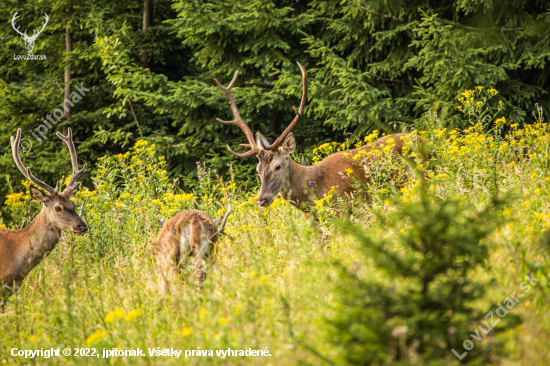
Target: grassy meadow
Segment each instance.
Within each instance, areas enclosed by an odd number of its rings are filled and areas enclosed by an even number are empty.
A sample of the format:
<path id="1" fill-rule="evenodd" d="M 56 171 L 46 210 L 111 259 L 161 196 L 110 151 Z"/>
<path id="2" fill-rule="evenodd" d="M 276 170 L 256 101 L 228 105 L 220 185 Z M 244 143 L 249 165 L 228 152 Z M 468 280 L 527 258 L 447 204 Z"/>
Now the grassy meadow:
<path id="1" fill-rule="evenodd" d="M 25 280 L 17 295 L 10 298 L 5 314 L 0 314 L 0 364 L 171 364 L 284 365 L 293 364 L 432 365 L 487 364 L 510 365 L 544 365 L 550 363 L 550 303 L 549 299 L 550 153 L 549 129 L 540 107 L 534 111 L 535 124 L 520 126 L 506 119 L 496 91 L 479 88 L 464 92 L 460 107 L 471 124 L 462 130 L 441 127 L 439 117 L 430 111 L 411 134 L 426 138 L 430 159 L 422 162 L 412 144 L 408 152 L 415 164 L 391 156 L 391 145 L 372 155 L 350 156 L 372 176 L 369 186 L 358 183 L 358 196 L 368 190 L 369 200 L 356 200 L 349 211 L 342 200 L 330 194 L 319 200 L 309 217 L 278 198 L 268 210 L 255 206 L 259 183 L 253 176 L 249 187 L 238 186 L 232 179 L 224 180 L 202 163 L 197 162 L 200 180 L 194 192 L 181 192 L 167 176 L 164 159 L 156 154 L 155 146 L 141 140 L 125 154 L 100 158 L 93 187 L 83 187 L 74 200 L 85 207 L 83 217 L 91 230 L 80 238 L 66 232 L 57 247 Z M 225 231 L 230 235 L 221 239 L 216 266 L 210 270 L 202 290 L 183 278 L 180 295 L 161 299 L 157 293 L 157 279 L 152 251 L 160 217 L 191 208 L 204 210 L 213 217 L 222 216 L 229 204 L 234 208 Z M 142 349 L 146 357 L 59 357 L 27 359 L 10 355 L 12 349 L 67 348 L 124 349 Z M 487 335 L 482 333 L 479 341 L 469 337 L 483 321 L 486 314 L 520 288 L 526 274 L 540 280 Z M 41 207 L 30 201 L 28 193 L 13 193 L 5 203 L 17 220 L 3 225 L 13 229 L 29 223 Z M 344 144 L 324 144 L 314 151 L 314 162 L 339 149 L 367 144 L 381 136 L 375 132 Z M 214 356 L 149 357 L 147 348 L 214 351 Z M 269 350 L 271 357 L 217 357 L 214 350 Z M 451 352 L 451 347 L 462 355 L 466 338 L 472 340 L 475 348 L 461 360 Z M 353 179 L 352 171 L 342 179 Z"/>

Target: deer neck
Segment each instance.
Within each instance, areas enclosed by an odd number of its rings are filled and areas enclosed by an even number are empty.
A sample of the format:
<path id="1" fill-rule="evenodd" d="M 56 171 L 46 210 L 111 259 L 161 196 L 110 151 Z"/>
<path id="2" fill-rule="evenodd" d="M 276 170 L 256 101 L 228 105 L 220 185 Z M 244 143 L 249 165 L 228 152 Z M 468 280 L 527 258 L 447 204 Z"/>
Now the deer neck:
<path id="1" fill-rule="evenodd" d="M 305 166 L 298 163 L 291 159 L 290 162 L 290 170 L 288 179 L 285 182 L 284 188 L 281 192 L 281 196 L 286 200 L 290 200 L 292 204 L 297 206 L 302 209 L 306 209 L 307 203 L 315 199 L 315 195 L 311 189 L 309 182 L 315 182 L 316 178 L 315 169 L 311 166 Z"/>
<path id="2" fill-rule="evenodd" d="M 26 236 L 23 241 L 27 242 L 28 262 L 30 266 L 29 271 L 39 263 L 43 257 L 53 250 L 59 241 L 61 236 L 61 230 L 53 225 L 48 219 L 44 207 L 42 210 L 28 227 L 22 230 L 25 232 Z"/>

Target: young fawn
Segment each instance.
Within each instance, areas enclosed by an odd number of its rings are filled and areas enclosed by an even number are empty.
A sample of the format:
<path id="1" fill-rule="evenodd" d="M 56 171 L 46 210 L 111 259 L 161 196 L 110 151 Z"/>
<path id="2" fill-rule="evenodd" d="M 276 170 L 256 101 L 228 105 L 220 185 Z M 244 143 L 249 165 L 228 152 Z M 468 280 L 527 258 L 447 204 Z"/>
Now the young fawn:
<path id="1" fill-rule="evenodd" d="M 218 234 L 225 234 L 223 231 L 228 217 L 231 212 L 230 206 L 219 226 L 220 218 L 214 221 L 207 213 L 197 210 L 188 210 L 180 212 L 166 222 L 160 221 L 162 228 L 157 238 L 154 250 L 159 278 L 159 295 L 166 297 L 169 286 L 172 293 L 178 293 L 176 283 L 179 273 L 185 268 L 188 261 L 192 262 L 193 273 L 192 278 L 197 285 L 201 285 L 206 277 L 207 264 L 214 265 L 216 258 L 217 250 Z"/>

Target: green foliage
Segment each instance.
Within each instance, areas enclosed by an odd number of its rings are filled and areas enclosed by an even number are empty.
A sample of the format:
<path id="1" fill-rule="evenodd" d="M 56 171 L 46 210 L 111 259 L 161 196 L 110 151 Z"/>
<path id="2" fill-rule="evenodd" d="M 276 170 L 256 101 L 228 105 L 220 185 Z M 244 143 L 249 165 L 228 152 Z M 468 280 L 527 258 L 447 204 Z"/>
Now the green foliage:
<path id="1" fill-rule="evenodd" d="M 401 141 L 397 141 L 393 138 L 386 139 L 385 143 L 380 149 L 374 148 L 370 150 L 361 150 L 355 154 L 345 153 L 347 159 L 353 162 L 358 169 L 363 171 L 368 180 L 366 182 L 353 176 L 353 170 L 349 169 L 346 172 L 348 179 L 354 179 L 353 183 L 357 190 L 357 194 L 372 195 L 381 195 L 385 196 L 401 188 L 410 181 L 411 174 L 422 174 L 423 170 L 423 153 L 419 150 L 425 147 L 423 143 L 417 138 L 415 134 L 405 136 L 401 136 Z M 402 143 L 401 155 L 396 154 L 393 149 L 397 143 Z"/>
<path id="2" fill-rule="evenodd" d="M 336 316 L 330 319 L 334 344 L 341 349 L 341 357 L 349 365 L 391 364 L 400 359 L 402 364 L 407 364 L 406 359 L 413 358 L 412 364 L 445 364 L 444 360 L 453 360 L 455 356 L 449 351 L 469 336 L 470 326 L 484 315 L 470 307 L 473 301 L 482 297 L 485 286 L 474 278 L 478 269 L 486 268 L 489 256 L 487 244 L 483 241 L 498 225 L 498 212 L 502 205 L 501 201 L 493 201 L 477 213 L 462 200 L 452 199 L 436 200 L 431 195 L 421 192 L 418 202 L 406 204 L 394 213 L 379 217 L 380 228 L 370 228 L 369 233 L 357 224 L 351 228 L 369 262 L 363 261 L 362 266 L 374 266 L 381 274 L 380 278 L 366 280 L 357 275 L 352 269 L 341 266 L 341 280 L 338 291 Z M 499 349 L 493 344 L 485 349 L 478 347 L 468 356 L 486 364 Z M 381 230 L 398 233 L 389 241 L 377 235 Z"/>
<path id="3" fill-rule="evenodd" d="M 141 24 L 143 5 L 135 2 L 124 3 L 109 1 L 83 3 L 49 0 L 34 4 L 8 2 L 0 4 L 0 16 L 7 21 L 1 24 L 1 32 L 5 37 L 0 48 L 0 98 L 4 102 L 0 110 L 0 179 L 0 200 L 4 203 L 6 194 L 21 190 L 14 182 L 18 182 L 23 178 L 13 162 L 9 140 L 19 127 L 32 144 L 30 151 L 22 153 L 22 158 L 39 178 L 50 183 L 59 179 L 70 170 L 70 161 L 55 133 L 69 126 L 74 130 L 80 161 L 89 163 L 90 170 L 94 169 L 93 162 L 108 151 L 114 154 L 121 151 L 140 138 L 128 102 L 124 105 L 118 100 L 102 69 L 102 60 L 92 47 L 96 33 L 95 26 L 110 34 L 115 29 L 119 29 L 126 22 L 133 25 L 127 31 L 127 35 L 135 42 L 131 48 L 131 56 L 139 59 L 146 41 L 152 70 L 174 77 L 180 75 L 172 71 L 185 72 L 185 66 L 179 60 L 185 52 L 179 48 L 179 42 L 168 36 L 167 27 L 162 24 L 163 19 L 170 16 L 170 3 L 158 2 L 155 6 L 155 25 L 146 32 L 141 31 Z M 59 107 L 64 97 L 64 71 L 66 61 L 71 65 L 72 85 L 82 85 L 90 90 L 81 101 L 75 104 L 70 120 L 62 120 L 46 133 L 47 140 L 40 143 L 29 134 L 42 123 L 42 119 Z M 37 39 L 34 53 L 38 55 L 45 54 L 48 61 L 28 61 L 14 60 L 14 54 L 26 53 L 20 36 L 14 32 L 9 21 L 17 9 L 19 14 L 18 24 L 30 34 L 42 24 L 44 12 L 51 18 L 42 34 Z M 171 126 L 172 119 L 149 112 L 139 103 L 134 103 L 133 107 L 145 133 L 150 134 L 152 125 L 157 132 L 165 131 L 169 134 L 177 132 Z M 73 50 L 68 56 L 65 52 L 65 35 L 67 27 L 71 32 L 73 43 Z M 126 115 L 119 114 L 116 119 L 112 114 L 104 112 L 111 110 L 124 111 Z M 86 183 L 90 184 L 90 175 L 86 174 Z M 176 63 L 181 69 L 175 68 Z"/>
<path id="4" fill-rule="evenodd" d="M 153 234 L 157 226 L 157 222 L 154 218 L 159 218 L 165 215 L 171 216 L 180 211 L 190 208 L 195 198 L 193 194 L 182 192 L 175 192 L 176 187 L 174 183 L 169 181 L 165 168 L 166 164 L 164 157 L 157 157 L 154 143 L 148 147 L 147 141 L 138 140 L 131 152 L 99 158 L 97 172 L 93 179 L 95 190 L 81 189 L 75 197 L 77 205 L 84 205 L 84 217 L 88 224 L 98 228 L 89 235 L 89 246 L 81 246 L 76 249 L 90 251 L 95 257 L 100 258 L 113 251 L 128 254 L 126 245 L 112 245 L 118 241 L 114 238 L 125 235 L 134 235 L 146 232 Z M 106 223 L 117 222 L 116 228 L 111 227 Z"/>
<path id="5" fill-rule="evenodd" d="M 21 182 L 26 191 L 14 193 L 7 195 L 5 204 L 12 217 L 18 218 L 10 223 L 9 229 L 20 229 L 28 226 L 40 211 L 42 207 L 40 203 L 33 200 L 30 196 L 29 187 L 32 182 L 25 180 Z"/>
<path id="6" fill-rule="evenodd" d="M 416 132 L 427 138 L 437 160 L 436 170 L 410 176 L 403 187 L 389 197 L 374 196 L 369 202 L 356 202 L 350 207 L 352 224 L 341 229 L 332 224 L 339 212 L 331 205 L 344 203 L 332 195 L 319 199 L 322 238 L 303 214 L 278 197 L 267 210 L 257 205 L 257 184 L 246 187 L 225 179 L 208 164 L 193 162 L 200 178 L 192 193 L 178 191 L 177 183 L 168 176 L 167 164 L 150 141 L 139 140 L 125 153 L 101 157 L 90 182 L 75 197 L 77 204 L 85 203 L 84 216 L 90 231 L 81 237 L 66 232 L 54 251 L 28 275 L 18 293 L 9 299 L 5 314 L 0 315 L 0 364 L 28 362 L 11 355 L 11 349 L 87 348 L 123 350 L 154 347 L 181 349 L 270 349 L 271 359 L 246 358 L 192 357 L 184 361 L 192 365 L 215 364 L 338 364 L 398 364 L 447 365 L 514 362 L 530 365 L 544 364 L 550 357 L 546 344 L 550 338 L 548 312 L 550 259 L 547 246 L 550 221 L 547 124 L 538 123 L 506 132 L 519 146 L 503 156 L 499 191 L 493 195 L 485 181 L 485 166 L 491 163 L 491 156 L 482 152 L 483 140 L 492 136 L 488 129 L 466 133 L 462 130 L 440 128 Z M 234 209 L 220 243 L 216 267 L 209 269 L 202 291 L 179 282 L 181 296 L 160 299 L 157 294 L 157 274 L 152 252 L 159 216 L 190 208 L 204 210 L 214 218 L 224 213 L 229 203 Z M 518 288 L 526 273 L 541 280 L 481 342 L 472 338 L 487 312 Z M 9 225 L 18 226 L 33 216 L 28 195 L 14 194 L 7 205 L 17 218 Z M 109 362 L 124 364 L 145 363 L 181 364 L 181 359 L 149 357 L 119 357 Z M 105 364 L 104 358 L 71 357 L 67 358 L 35 358 L 32 362 L 44 363 Z M 476 347 L 460 362 L 449 348 L 461 353 L 462 342 L 470 338 Z M 360 140 L 362 144 L 376 139 L 375 133 Z M 506 200 L 492 198 L 506 195 L 514 198 Z M 476 177 L 471 185 L 464 177 Z M 462 145 L 473 150 L 464 154 Z M 524 325 L 518 326 L 517 317 L 521 317 Z"/>
<path id="7" fill-rule="evenodd" d="M 228 174 L 228 164 L 232 164 L 236 182 L 245 183 L 254 173 L 249 160 L 238 159 L 228 154 L 224 146 L 228 143 L 235 147 L 245 139 L 239 129 L 217 123 L 214 118 L 227 118 L 230 114 L 227 103 L 213 82 L 214 76 L 226 83 L 237 68 L 240 74 L 234 93 L 242 115 L 253 129 L 262 131 L 271 139 L 278 135 L 294 116 L 292 106 L 298 104 L 302 84 L 295 62 L 300 61 L 308 69 L 309 97 L 304 119 L 295 130 L 299 151 L 309 157 L 313 148 L 327 141 L 343 142 L 347 133 L 363 134 L 376 129 L 385 133 L 421 122 L 425 109 L 437 112 L 441 125 L 465 126 L 465 117 L 454 108 L 460 91 L 480 85 L 498 89 L 503 102 L 509 102 L 507 113 L 511 123 L 532 122 L 530 107 L 537 102 L 546 107 L 546 93 L 548 89 L 549 13 L 543 2 L 517 2 L 503 3 L 464 1 L 454 4 L 438 1 L 425 2 L 256 0 L 252 1 L 154 1 L 153 25 L 143 32 L 143 3 L 104 1 L 89 3 L 48 0 L 36 5 L 9 2 L 0 5 L 0 17 L 9 20 L 17 9 L 21 13 L 20 24 L 30 31 L 41 25 L 43 13 L 48 13 L 51 19 L 36 43 L 35 53 L 48 56 L 46 62 L 14 60 L 13 54 L 24 52 L 21 38 L 6 21 L 0 28 L 6 36 L 0 48 L 0 97 L 4 102 L 0 110 L 0 171 L 10 175 L 0 177 L 0 200 L 19 189 L 15 186 L 9 187 L 6 180 L 19 181 L 19 175 L 10 158 L 9 139 L 20 126 L 26 136 L 41 123 L 41 119 L 58 107 L 63 98 L 65 64 L 70 62 L 73 86 L 82 84 L 92 90 L 75 106 L 70 120 L 62 120 L 55 128 L 72 127 L 79 142 L 79 153 L 83 161 L 91 163 L 106 153 L 119 153 L 142 137 L 155 144 L 166 158 L 169 174 L 192 188 L 197 177 L 194 161 L 205 160 L 222 175 Z M 40 145 L 36 142 L 26 156 L 38 176 L 47 181 L 57 180 L 67 166 L 53 133 Z M 71 31 L 74 51 L 65 53 L 65 29 Z M 141 57 L 146 54 L 149 67 L 144 67 Z"/>

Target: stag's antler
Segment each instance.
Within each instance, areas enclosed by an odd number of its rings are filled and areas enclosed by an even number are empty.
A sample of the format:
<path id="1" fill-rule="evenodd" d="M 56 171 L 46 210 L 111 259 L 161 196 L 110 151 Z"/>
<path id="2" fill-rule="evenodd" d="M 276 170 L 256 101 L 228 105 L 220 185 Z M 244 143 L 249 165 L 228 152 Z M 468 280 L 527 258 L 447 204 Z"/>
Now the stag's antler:
<path id="1" fill-rule="evenodd" d="M 31 168 L 26 168 L 22 162 L 19 153 L 19 147 L 21 140 L 22 130 L 18 129 L 16 138 L 11 137 L 11 142 L 13 157 L 19 169 L 24 176 L 37 186 L 41 188 L 50 194 L 50 195 L 58 193 L 60 187 L 60 183 L 58 181 L 55 189 L 40 180 L 34 176 L 31 172 Z"/>
<path id="2" fill-rule="evenodd" d="M 17 18 L 18 11 L 16 11 L 13 16 L 12 18 L 12 22 L 11 23 L 14 30 L 19 34 L 24 37 L 27 37 L 26 30 L 24 31 L 26 32 L 22 33 L 19 31 L 19 27 L 16 28 L 15 22 Z"/>
<path id="3" fill-rule="evenodd" d="M 79 177 L 83 174 L 87 167 L 87 164 L 84 164 L 83 168 L 79 170 L 78 167 L 77 155 L 75 147 L 73 142 L 73 138 L 72 129 L 68 127 L 68 134 L 69 135 L 65 136 L 58 132 L 55 134 L 59 137 L 65 142 L 69 149 L 72 165 L 72 175 L 68 183 L 66 188 L 63 193 L 67 192 L 71 192 L 75 190 L 81 184 L 78 181 Z"/>
<path id="4" fill-rule="evenodd" d="M 11 144 L 13 153 L 13 157 L 19 169 L 24 176 L 37 186 L 51 195 L 58 193 L 60 188 L 60 182 L 57 182 L 55 189 L 43 182 L 34 176 L 31 172 L 31 168 L 25 167 L 21 160 L 19 153 L 19 148 L 22 134 L 22 130 L 18 129 L 16 137 L 11 136 Z M 81 183 L 76 181 L 86 169 L 88 164 L 85 164 L 81 170 L 78 169 L 78 165 L 76 151 L 73 141 L 71 127 L 68 131 L 68 136 L 64 136 L 58 132 L 57 135 L 67 144 L 70 153 L 73 170 L 71 178 L 66 188 L 63 193 L 68 192 L 73 192 L 76 187 Z"/>
<path id="5" fill-rule="evenodd" d="M 270 145 L 266 138 L 261 133 L 257 133 L 258 143 L 254 139 L 254 135 L 251 129 L 244 122 L 240 116 L 236 103 L 230 92 L 230 90 L 236 80 L 238 75 L 238 71 L 236 71 L 232 80 L 228 87 L 223 87 L 216 78 L 214 79 L 218 86 L 224 93 L 230 104 L 235 118 L 233 121 L 224 121 L 217 119 L 220 122 L 227 124 L 231 124 L 238 125 L 245 134 L 248 140 L 249 144 L 241 144 L 241 146 L 250 147 L 251 150 L 243 154 L 236 153 L 228 146 L 229 151 L 235 156 L 243 158 L 256 154 L 261 150 L 265 149 L 270 150 L 277 150 L 281 144 L 298 123 L 303 113 L 307 97 L 307 86 L 306 71 L 298 61 L 298 64 L 302 74 L 303 92 L 301 102 L 299 109 L 295 118 L 274 143 Z"/>
<path id="6" fill-rule="evenodd" d="M 268 150 L 277 150 L 278 148 L 288 135 L 292 131 L 299 121 L 303 113 L 307 97 L 307 86 L 306 71 L 298 61 L 297 64 L 299 66 L 302 76 L 303 90 L 301 102 L 299 109 L 296 116 L 289 126 L 285 129 L 283 133 L 278 137 L 272 145 L 269 145 L 267 139 L 262 135 L 260 138 L 264 148 Z"/>
<path id="7" fill-rule="evenodd" d="M 252 149 L 245 153 L 241 154 L 234 152 L 228 144 L 227 146 L 231 154 L 241 158 L 246 158 L 258 153 L 260 149 L 256 144 L 254 139 L 254 135 L 252 131 L 248 125 L 243 121 L 239 113 L 238 108 L 234 99 L 232 96 L 230 91 L 234 84 L 238 76 L 238 69 L 234 75 L 233 79 L 227 87 L 225 87 L 215 78 L 214 80 L 218 86 L 224 93 L 229 102 L 235 119 L 232 121 L 224 121 L 218 118 L 215 119 L 222 123 L 227 124 L 231 124 L 239 126 L 246 136 L 249 144 L 241 144 L 241 146 L 249 147 Z"/>

